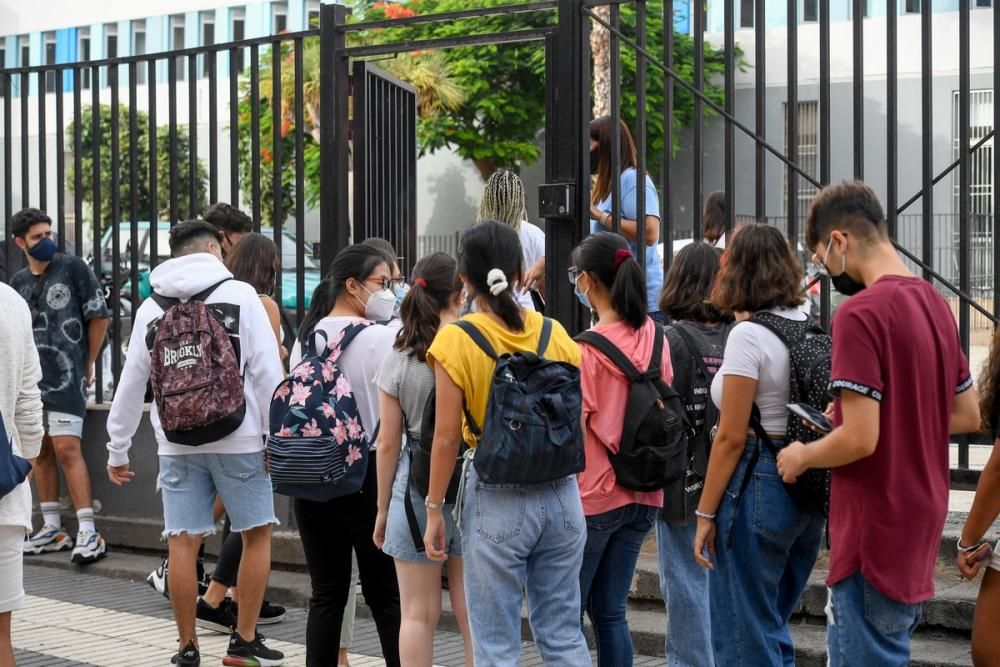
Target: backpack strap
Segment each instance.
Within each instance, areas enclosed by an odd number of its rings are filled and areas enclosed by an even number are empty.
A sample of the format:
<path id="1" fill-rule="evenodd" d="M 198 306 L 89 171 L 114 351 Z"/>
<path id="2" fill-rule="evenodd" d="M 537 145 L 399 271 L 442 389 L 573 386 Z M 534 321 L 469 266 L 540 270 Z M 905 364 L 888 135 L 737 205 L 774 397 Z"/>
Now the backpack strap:
<path id="1" fill-rule="evenodd" d="M 645 374 L 639 372 L 631 361 L 609 340 L 601 334 L 589 330 L 576 335 L 575 340 L 589 345 L 595 348 L 603 354 L 624 373 L 631 383 L 635 383 L 647 379 Z M 659 376 L 658 366 L 656 370 Z M 662 341 L 660 345 L 662 351 Z"/>
<path id="2" fill-rule="evenodd" d="M 538 357 L 544 357 L 544 354 L 550 342 L 552 329 L 553 327 L 551 319 L 543 317 L 543 324 L 538 343 L 537 354 Z"/>
<path id="3" fill-rule="evenodd" d="M 477 327 L 469 321 L 460 319 L 453 323 L 462 330 L 476 343 L 478 347 L 494 361 L 498 361 L 499 357 L 494 348 L 491 344 Z"/>
<path id="4" fill-rule="evenodd" d="M 189 297 L 188 302 L 205 302 L 217 288 L 226 282 L 232 280 L 232 278 L 225 278 L 202 291 Z M 151 295 L 155 303 L 160 306 L 164 312 L 174 306 L 183 303 L 181 299 L 170 297 L 166 297 L 154 291 Z"/>

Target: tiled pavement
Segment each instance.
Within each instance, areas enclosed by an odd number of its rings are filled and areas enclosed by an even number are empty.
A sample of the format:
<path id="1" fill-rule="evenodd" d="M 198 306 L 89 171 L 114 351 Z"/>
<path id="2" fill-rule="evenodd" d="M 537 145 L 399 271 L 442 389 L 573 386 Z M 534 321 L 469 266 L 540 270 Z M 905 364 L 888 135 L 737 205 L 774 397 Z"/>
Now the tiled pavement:
<path id="1" fill-rule="evenodd" d="M 122 667 L 167 665 L 176 645 L 176 635 L 168 601 L 156 594 L 144 583 L 87 574 L 83 571 L 67 571 L 25 564 L 25 587 L 28 597 L 25 608 L 15 613 L 13 619 L 13 639 L 18 667 Z M 304 666 L 305 610 L 293 608 L 283 623 L 262 628 L 270 645 L 285 652 L 288 667 Z M 357 618 L 351 660 L 352 667 L 372 667 L 384 665 L 374 624 L 370 619 Z M 435 662 L 442 667 L 461 667 L 465 664 L 461 635 L 441 631 L 435 637 Z M 205 666 L 220 664 L 226 641 L 224 636 L 207 632 L 199 632 Z M 535 667 L 543 664 L 533 644 L 525 641 L 522 646 L 522 667 Z M 663 659 L 636 656 L 636 667 L 660 665 Z"/>

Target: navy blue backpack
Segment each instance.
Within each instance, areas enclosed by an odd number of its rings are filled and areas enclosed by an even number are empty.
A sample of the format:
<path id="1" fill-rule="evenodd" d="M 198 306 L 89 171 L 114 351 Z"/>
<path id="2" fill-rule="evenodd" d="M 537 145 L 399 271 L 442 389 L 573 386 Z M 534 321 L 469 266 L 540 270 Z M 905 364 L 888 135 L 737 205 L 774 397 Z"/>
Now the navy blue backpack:
<path id="1" fill-rule="evenodd" d="M 270 409 L 270 433 L 266 442 L 266 454 L 274 491 L 285 496 L 321 502 L 360 491 L 366 476 L 370 444 L 377 434 L 377 426 L 369 439 L 350 383 L 337 364 L 339 357 L 353 340 L 372 323 L 365 322 L 350 325 L 340 332 L 322 353 L 317 353 L 320 338 L 326 344 L 326 333 L 317 330 L 304 348 L 303 359 L 275 390 Z"/>
<path id="2" fill-rule="evenodd" d="M 11 439 L 8 435 L 2 418 L 0 418 L 0 499 L 10 493 L 25 480 L 32 467 L 28 461 L 13 453 L 13 444 Z"/>
<path id="3" fill-rule="evenodd" d="M 481 429 L 467 412 L 468 425 L 479 443 L 472 461 L 478 475 L 485 483 L 534 484 L 556 480 L 583 471 L 585 463 L 581 422 L 582 399 L 579 369 L 571 364 L 543 358 L 551 337 L 552 320 L 545 318 L 536 353 L 526 351 L 499 355 L 476 326 L 465 320 L 455 322 L 496 364 L 487 405 L 486 419 Z"/>

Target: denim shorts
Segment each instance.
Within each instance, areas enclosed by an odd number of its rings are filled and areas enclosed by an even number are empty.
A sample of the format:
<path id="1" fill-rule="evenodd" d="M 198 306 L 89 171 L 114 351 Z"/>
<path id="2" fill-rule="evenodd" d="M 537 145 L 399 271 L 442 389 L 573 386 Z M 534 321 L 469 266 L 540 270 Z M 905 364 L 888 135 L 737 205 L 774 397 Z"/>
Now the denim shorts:
<path id="1" fill-rule="evenodd" d="M 191 535 L 209 535 L 216 532 L 213 516 L 214 500 L 217 494 L 221 499 L 231 522 L 233 532 L 241 532 L 265 525 L 278 523 L 274 511 L 271 482 L 265 467 L 264 452 L 257 453 L 164 455 L 159 456 L 158 486 L 162 494 L 165 527 L 163 537 L 187 533 Z"/>
<path id="2" fill-rule="evenodd" d="M 421 531 L 421 541 L 426 524 L 426 510 L 423 498 L 418 498 L 416 492 L 409 488 L 408 478 L 410 459 L 406 446 L 400 458 L 396 473 L 388 515 L 385 539 L 382 551 L 389 556 L 404 561 L 422 564 L 435 564 L 425 554 L 417 552 L 405 511 L 405 493 L 410 492 L 415 516 Z M 462 558 L 461 535 L 456 528 L 453 515 L 454 504 L 446 504 L 442 509 L 446 532 L 445 552 L 452 558 Z"/>
<path id="3" fill-rule="evenodd" d="M 71 437 L 82 438 L 84 422 L 83 417 L 65 413 L 47 410 L 43 410 L 43 422 L 46 434 L 51 437 Z"/>

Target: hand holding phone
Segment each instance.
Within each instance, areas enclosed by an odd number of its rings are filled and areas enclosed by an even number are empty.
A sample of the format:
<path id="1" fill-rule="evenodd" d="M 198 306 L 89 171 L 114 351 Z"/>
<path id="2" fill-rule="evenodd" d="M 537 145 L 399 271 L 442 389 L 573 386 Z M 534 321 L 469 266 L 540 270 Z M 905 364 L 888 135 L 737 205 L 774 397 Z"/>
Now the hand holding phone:
<path id="1" fill-rule="evenodd" d="M 815 430 L 822 433 L 828 433 L 833 430 L 833 426 L 826 416 L 810 405 L 803 403 L 786 404 L 787 409 L 792 413 L 799 417 Z"/>

